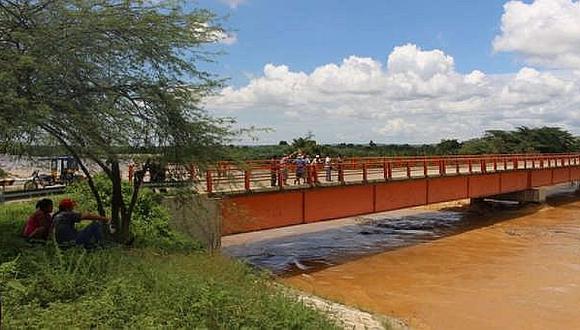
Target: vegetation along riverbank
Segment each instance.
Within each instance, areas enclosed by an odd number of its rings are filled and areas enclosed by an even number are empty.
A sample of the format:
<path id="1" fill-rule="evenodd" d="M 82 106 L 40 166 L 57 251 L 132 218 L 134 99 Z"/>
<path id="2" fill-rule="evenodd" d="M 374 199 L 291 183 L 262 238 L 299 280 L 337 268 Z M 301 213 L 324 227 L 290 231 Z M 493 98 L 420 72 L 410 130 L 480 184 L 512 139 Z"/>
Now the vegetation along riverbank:
<path id="1" fill-rule="evenodd" d="M 251 269 L 242 263 L 217 255 L 209 255 L 195 242 L 171 230 L 167 213 L 157 202 L 152 192 L 144 191 L 140 198 L 134 224 L 136 239 L 132 247 L 114 246 L 89 252 L 80 249 L 60 250 L 50 241 L 46 244 L 29 244 L 19 236 L 25 220 L 35 207 L 31 202 L 0 205 L 0 291 L 3 303 L 3 326 L 8 329 L 19 328 L 215 328 L 333 329 L 339 327 L 319 311 L 308 307 L 273 285 L 268 275 Z M 89 199 L 69 191 L 80 202 L 79 209 L 90 209 Z"/>

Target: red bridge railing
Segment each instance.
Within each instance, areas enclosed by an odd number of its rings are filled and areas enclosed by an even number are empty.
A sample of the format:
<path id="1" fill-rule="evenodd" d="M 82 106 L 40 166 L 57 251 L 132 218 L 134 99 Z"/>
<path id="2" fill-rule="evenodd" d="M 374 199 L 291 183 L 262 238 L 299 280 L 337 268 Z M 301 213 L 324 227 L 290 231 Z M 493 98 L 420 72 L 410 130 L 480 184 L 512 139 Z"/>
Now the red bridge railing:
<path id="1" fill-rule="evenodd" d="M 580 154 L 498 154 L 494 155 L 466 155 L 419 157 L 373 157 L 333 159 L 330 165 L 322 163 L 314 163 L 304 166 L 302 171 L 291 159 L 288 163 L 280 163 L 280 160 L 258 160 L 241 163 L 227 162 L 221 162 L 206 171 L 203 176 L 198 174 L 198 179 L 205 179 L 205 192 L 209 193 L 239 191 L 268 190 L 278 190 L 340 184 L 374 182 L 444 176 L 481 174 L 498 172 L 561 167 L 580 166 Z"/>

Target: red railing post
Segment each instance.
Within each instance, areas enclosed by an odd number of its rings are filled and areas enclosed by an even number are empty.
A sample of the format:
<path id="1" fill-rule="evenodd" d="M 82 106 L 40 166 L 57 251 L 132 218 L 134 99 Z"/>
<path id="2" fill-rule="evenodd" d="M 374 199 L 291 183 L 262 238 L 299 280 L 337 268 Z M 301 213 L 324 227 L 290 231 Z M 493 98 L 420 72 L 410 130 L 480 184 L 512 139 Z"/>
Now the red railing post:
<path id="1" fill-rule="evenodd" d="M 244 173 L 244 188 L 247 192 L 248 191 L 250 190 L 250 186 L 251 172 L 250 170 L 245 170 Z"/>
<path id="2" fill-rule="evenodd" d="M 472 161 L 470 158 L 468 161 L 468 170 L 469 174 L 472 174 Z"/>
<path id="3" fill-rule="evenodd" d="M 364 163 L 362 165 L 363 174 L 362 172 L 363 176 L 363 182 L 366 183 L 367 181 L 367 165 L 368 164 Z"/>
<path id="4" fill-rule="evenodd" d="M 506 171 L 507 169 L 507 158 L 504 157 L 503 162 L 503 170 Z"/>
<path id="5" fill-rule="evenodd" d="M 428 175 L 428 171 L 427 160 L 424 160 L 423 163 L 423 171 L 424 177 L 427 177 Z"/>
<path id="6" fill-rule="evenodd" d="M 210 170 L 207 170 L 206 173 L 206 189 L 208 193 L 212 193 L 213 191 L 213 183 L 212 174 Z"/>
<path id="7" fill-rule="evenodd" d="M 407 176 L 410 180 L 411 176 L 411 168 L 409 163 L 407 160 L 406 165 L 407 169 L 406 167 Z"/>
<path id="8" fill-rule="evenodd" d="M 480 169 L 481 173 L 486 173 L 487 171 L 487 163 L 485 159 L 482 159 L 481 162 Z"/>
<path id="9" fill-rule="evenodd" d="M 544 159 L 542 158 L 540 158 L 540 168 L 543 168 L 544 166 Z"/>
<path id="10" fill-rule="evenodd" d="M 494 157 L 493 160 L 493 171 L 496 172 L 497 172 L 497 158 Z"/>
<path id="11" fill-rule="evenodd" d="M 385 181 L 388 180 L 388 166 L 386 160 L 383 160 L 383 177 Z"/>
<path id="12" fill-rule="evenodd" d="M 455 160 L 456 166 L 456 174 L 460 174 L 460 167 L 459 160 Z"/>
<path id="13" fill-rule="evenodd" d="M 344 171 L 343 164 L 338 164 L 338 179 L 340 183 L 344 183 Z"/>
<path id="14" fill-rule="evenodd" d="M 387 164 L 387 173 L 388 171 L 387 176 L 388 174 L 387 179 L 391 180 L 392 178 L 392 167 L 393 167 L 391 162 L 390 162 L 388 163 Z"/>
<path id="15" fill-rule="evenodd" d="M 441 159 L 439 162 L 439 175 L 442 176 L 446 175 L 446 172 L 445 159 Z"/>
<path id="16" fill-rule="evenodd" d="M 517 170 L 519 166 L 518 161 L 518 159 L 516 158 L 512 158 L 513 168 L 515 170 Z"/>
<path id="17" fill-rule="evenodd" d="M 311 185 L 312 185 L 313 181 L 312 179 L 313 175 L 312 170 L 312 165 L 308 164 L 306 167 L 306 179 L 308 184 Z"/>
<path id="18" fill-rule="evenodd" d="M 278 178 L 278 185 L 280 190 L 283 190 L 284 184 L 283 180 L 284 174 L 283 172 L 282 174 L 282 169 L 280 169 L 277 174 Z"/>
<path id="19" fill-rule="evenodd" d="M 320 182 L 319 179 L 318 168 L 318 164 L 314 164 L 313 167 L 313 179 L 314 183 L 318 184 Z"/>

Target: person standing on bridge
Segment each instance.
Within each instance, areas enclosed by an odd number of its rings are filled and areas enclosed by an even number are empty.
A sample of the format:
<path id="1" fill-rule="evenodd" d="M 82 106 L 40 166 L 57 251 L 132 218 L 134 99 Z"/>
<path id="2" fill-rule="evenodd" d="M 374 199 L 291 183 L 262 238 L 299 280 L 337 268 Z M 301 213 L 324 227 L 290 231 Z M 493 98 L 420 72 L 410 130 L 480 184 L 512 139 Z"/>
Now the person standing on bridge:
<path id="1" fill-rule="evenodd" d="M 296 170 L 294 184 L 299 184 L 304 183 L 305 179 L 305 175 L 307 164 L 307 163 L 302 154 L 299 154 L 296 159 L 295 162 Z"/>
<path id="2" fill-rule="evenodd" d="M 343 160 L 342 155 L 339 154 L 337 157 L 336 161 L 338 172 L 338 178 L 339 182 L 344 183 L 344 177 L 343 164 Z"/>
<path id="3" fill-rule="evenodd" d="M 324 168 L 326 176 L 326 181 L 328 182 L 332 181 L 331 172 L 332 174 L 332 160 L 330 156 L 328 154 L 325 158 L 324 163 Z"/>
<path id="4" fill-rule="evenodd" d="M 280 167 L 280 163 L 278 160 L 278 156 L 273 156 L 270 161 L 270 168 L 271 182 L 271 186 L 274 187 L 278 184 L 277 183 Z"/>

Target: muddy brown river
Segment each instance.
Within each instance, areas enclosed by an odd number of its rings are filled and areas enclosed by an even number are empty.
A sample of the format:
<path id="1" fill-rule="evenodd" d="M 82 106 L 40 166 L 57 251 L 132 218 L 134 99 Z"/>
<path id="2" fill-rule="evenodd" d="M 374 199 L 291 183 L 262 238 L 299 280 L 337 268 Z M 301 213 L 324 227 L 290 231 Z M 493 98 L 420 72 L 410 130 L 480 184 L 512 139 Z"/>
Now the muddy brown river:
<path id="1" fill-rule="evenodd" d="M 580 199 L 569 190 L 553 194 L 546 205 L 521 208 L 505 207 L 486 210 L 484 215 L 471 213 L 461 209 L 424 212 L 391 216 L 315 233 L 263 241 L 255 244 L 226 248 L 229 253 L 281 275 L 281 281 L 298 289 L 371 312 L 397 317 L 417 329 L 580 329 Z"/>

